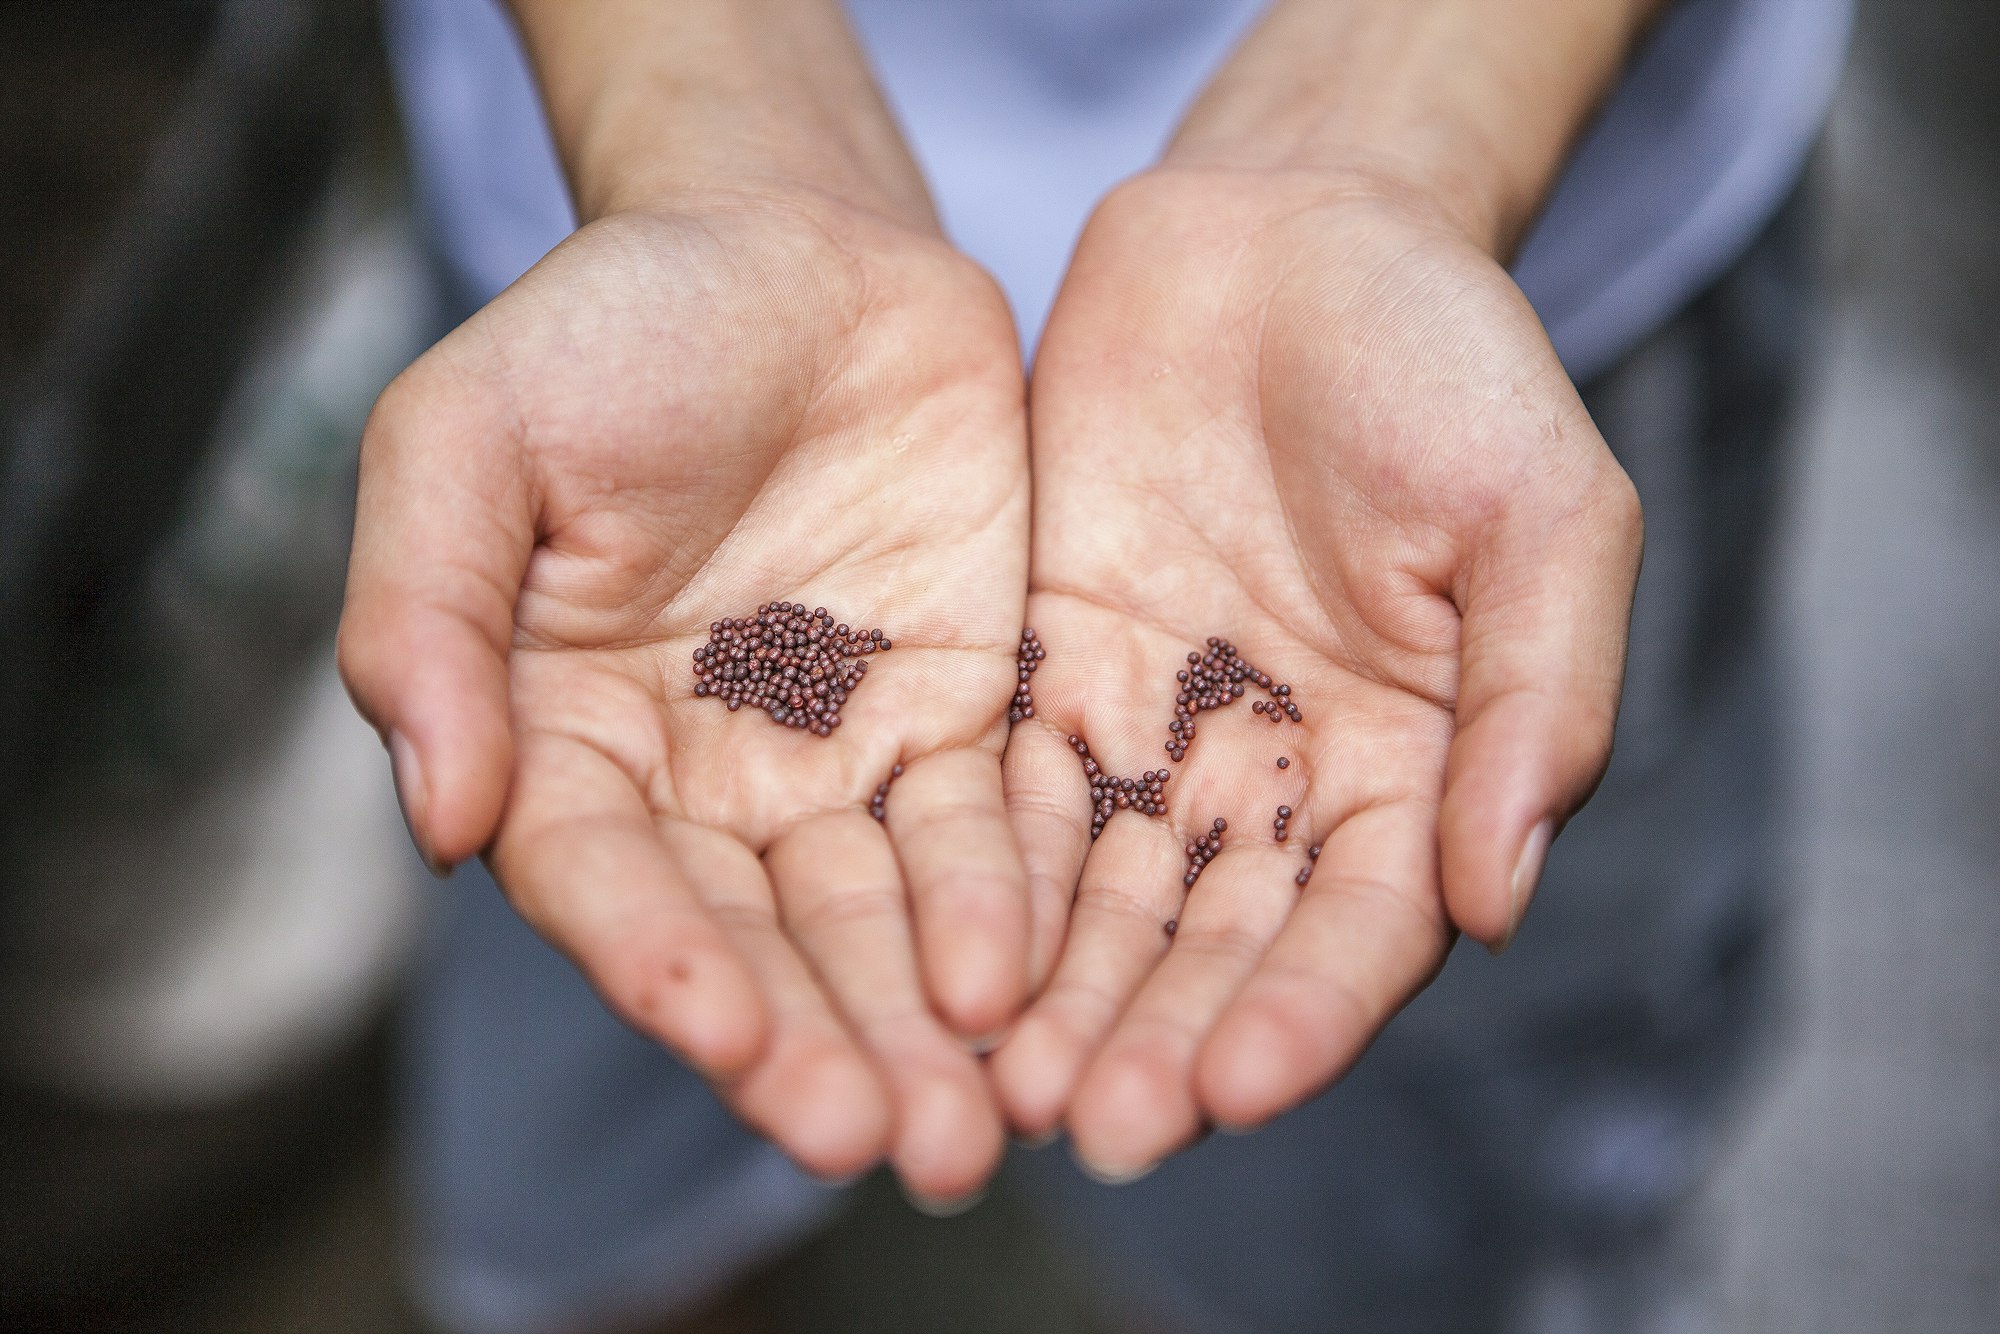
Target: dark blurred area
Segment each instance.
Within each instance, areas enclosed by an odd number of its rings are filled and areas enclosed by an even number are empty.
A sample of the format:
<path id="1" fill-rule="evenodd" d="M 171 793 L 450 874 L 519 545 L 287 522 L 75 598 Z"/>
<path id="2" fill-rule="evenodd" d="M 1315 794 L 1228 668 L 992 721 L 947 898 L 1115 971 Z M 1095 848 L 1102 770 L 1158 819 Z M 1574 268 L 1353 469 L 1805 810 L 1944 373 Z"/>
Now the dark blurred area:
<path id="1" fill-rule="evenodd" d="M 381 384 L 440 332 L 422 242 L 406 199 L 376 15 L 368 0 L 37 0 L 0 12 L 0 254 L 0 663 L 0 1329 L 423 1331 L 405 1292 L 390 1107 L 395 990 L 422 937 L 422 900 L 375 738 L 347 707 L 331 667 L 359 427 Z M 1792 961 L 1782 1040 L 1755 1081 L 1739 1140 L 1690 1222 L 1722 1266 L 1736 1330 L 1978 1332 L 2000 1324 L 2000 689 L 2000 226 L 2000 7 L 1983 0 L 1872 0 L 1819 171 L 1831 326 L 1798 435 L 1784 589 L 1803 780 L 1791 797 Z M 1089 1293 L 1001 1179 L 992 1200 L 947 1224 L 919 1220 L 881 1180 L 862 1188 L 835 1229 L 778 1262 L 688 1329 L 1096 1331 Z"/>
<path id="2" fill-rule="evenodd" d="M 351 310 L 399 186 L 374 10 L 364 0 L 98 1 L 7 6 L 0 48 L 0 131 L 10 187 L 0 195 L 8 265 L 0 343 L 0 781 L 0 1206 L 0 1318 L 15 1328 L 164 1327 L 380 1126 L 382 1059 L 369 1014 L 390 959 L 369 932 L 315 931 L 326 910 L 293 894 L 289 915 L 261 897 L 294 860 L 326 860 L 270 822 L 274 787 L 307 806 L 323 795 L 285 780 L 326 760 L 310 720 L 338 602 L 351 499 L 356 412 L 422 338 L 420 306 Z M 385 850 L 361 861 L 379 902 L 405 903 L 400 858 Z M 408 934 L 408 908 L 400 907 L 371 934 Z M 336 796 L 331 818 L 354 825 L 357 799 Z M 393 848 L 394 815 L 368 842 Z"/>

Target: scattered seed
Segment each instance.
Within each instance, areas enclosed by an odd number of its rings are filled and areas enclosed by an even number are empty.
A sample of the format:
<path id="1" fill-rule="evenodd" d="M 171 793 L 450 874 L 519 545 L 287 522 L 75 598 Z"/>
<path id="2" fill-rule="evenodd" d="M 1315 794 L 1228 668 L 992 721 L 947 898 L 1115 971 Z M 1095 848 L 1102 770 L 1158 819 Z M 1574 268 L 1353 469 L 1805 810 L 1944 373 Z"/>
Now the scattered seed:
<path id="1" fill-rule="evenodd" d="M 886 802 L 892 782 L 902 775 L 904 768 L 900 762 L 892 766 L 888 780 L 881 783 L 871 797 L 869 805 L 869 813 L 878 822 L 886 822 Z"/>
<path id="2" fill-rule="evenodd" d="M 841 708 L 867 672 L 866 656 L 891 649 L 891 642 L 880 630 L 852 631 L 845 624 L 837 625 L 824 607 L 807 610 L 801 603 L 777 602 L 760 605 L 753 614 L 712 622 L 708 641 L 694 651 L 695 696 L 720 699 L 732 713 L 746 704 L 764 710 L 773 722 L 827 738 L 841 723 Z"/>
<path id="3" fill-rule="evenodd" d="M 1207 865 L 1220 852 L 1227 827 L 1227 821 L 1219 816 L 1213 823 L 1209 832 L 1200 836 L 1186 847 L 1189 868 L 1184 876 L 1184 886 L 1191 888 Z"/>
<path id="4" fill-rule="evenodd" d="M 1276 767 L 1281 770 L 1289 768 L 1290 762 L 1287 757 L 1279 756 L 1276 762 Z"/>
<path id="5" fill-rule="evenodd" d="M 1274 725 L 1282 715 L 1302 722 L 1302 716 L 1289 700 L 1290 686 L 1277 682 L 1244 658 L 1231 642 L 1213 635 L 1207 639 L 1207 652 L 1189 652 L 1186 668 L 1176 672 L 1176 681 L 1180 686 L 1165 748 L 1173 761 L 1182 761 L 1196 732 L 1195 716 L 1204 711 L 1220 708 L 1241 698 L 1250 684 L 1270 693 L 1272 699 L 1252 701 L 1252 713 L 1267 716 Z"/>
<path id="6" fill-rule="evenodd" d="M 1170 919 L 1164 923 L 1164 933 L 1170 939 L 1176 935 L 1178 927 L 1178 923 L 1177 919 Z"/>
<path id="7" fill-rule="evenodd" d="M 1122 778 L 1105 773 L 1081 737 L 1071 734 L 1067 739 L 1069 746 L 1078 754 L 1091 787 L 1092 813 L 1091 839 L 1095 841 L 1112 815 L 1118 810 L 1129 809 L 1151 817 L 1166 815 L 1165 786 L 1172 776 L 1167 769 L 1148 771 L 1137 778 Z"/>
<path id="8" fill-rule="evenodd" d="M 1016 723 L 1036 717 L 1029 680 L 1047 654 L 1034 629 L 1024 628 L 1017 652 L 1017 684 L 1009 710 L 1009 723 Z"/>
<path id="9" fill-rule="evenodd" d="M 1312 867 L 1309 865 L 1300 869 L 1295 878 L 1295 884 L 1302 887 L 1308 884 L 1312 874 Z"/>

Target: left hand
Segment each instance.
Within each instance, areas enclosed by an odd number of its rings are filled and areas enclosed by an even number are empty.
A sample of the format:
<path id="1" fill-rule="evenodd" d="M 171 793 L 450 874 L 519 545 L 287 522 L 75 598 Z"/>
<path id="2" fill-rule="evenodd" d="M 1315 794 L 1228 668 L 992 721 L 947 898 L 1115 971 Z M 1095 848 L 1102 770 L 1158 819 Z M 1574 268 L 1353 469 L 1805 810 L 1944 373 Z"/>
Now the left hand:
<path id="1" fill-rule="evenodd" d="M 1053 978 L 991 1063 L 1016 1131 L 1037 1136 L 1065 1122 L 1082 1161 L 1108 1177 L 1132 1175 L 1216 1124 L 1253 1126 L 1302 1101 L 1345 1071 L 1389 1018 L 1437 972 L 1457 931 L 1500 948 L 1515 930 L 1553 831 L 1590 795 L 1608 760 L 1641 541 L 1635 492 L 1597 433 L 1530 306 L 1490 253 L 1416 199 L 1380 182 L 1319 171 L 1163 167 L 1119 188 L 1090 222 L 1042 343 L 1030 401 L 1036 489 L 1028 619 L 1046 644 L 1033 722 L 1015 727 L 1006 760 L 1010 806 L 1038 899 L 1036 957 Z M 1241 702 L 1206 714 L 1183 764 L 1163 751 L 1184 655 L 1214 635 L 1292 689 L 1305 721 L 1274 726 Z M 1068 734 L 1081 734 L 1110 773 L 1171 769 L 1166 819 L 1119 813 L 1092 845 L 1087 786 Z M 1230 822 L 1224 852 L 1187 891 L 1185 847 L 1219 815 Z M 1325 845 L 1308 887 L 1294 884 L 1309 845 Z M 1293 808 L 1287 843 L 1272 834 L 1278 805 Z"/>

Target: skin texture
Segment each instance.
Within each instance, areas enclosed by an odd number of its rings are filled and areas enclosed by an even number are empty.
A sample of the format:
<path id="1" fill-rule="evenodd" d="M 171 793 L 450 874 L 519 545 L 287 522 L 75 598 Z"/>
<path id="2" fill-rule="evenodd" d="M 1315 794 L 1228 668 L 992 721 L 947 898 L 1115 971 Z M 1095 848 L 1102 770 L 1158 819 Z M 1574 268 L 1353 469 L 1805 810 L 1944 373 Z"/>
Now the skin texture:
<path id="1" fill-rule="evenodd" d="M 1299 0 L 1277 6 L 1198 106 L 1165 164 L 1114 193 L 1091 222 L 1041 347 L 1034 385 L 1032 598 L 1027 414 L 1015 333 L 989 279 L 942 240 L 917 174 L 830 0 L 516 0 L 584 228 L 390 386 L 367 429 L 340 665 L 360 709 L 384 734 L 414 839 L 433 867 L 484 854 L 517 910 L 586 973 L 615 1013 L 686 1058 L 741 1117 L 819 1175 L 847 1176 L 886 1156 L 919 1200 L 966 1198 L 998 1165 L 1005 1119 L 1029 1135 L 1067 1125 L 1085 1161 L 1110 1178 L 1142 1170 L 1213 1123 L 1255 1125 L 1326 1085 L 1439 965 L 1456 931 L 1501 946 L 1516 926 L 1553 830 L 1586 798 L 1607 760 L 1639 541 L 1636 502 L 1497 257 L 1517 234 L 1646 9 L 1572 0 Z M 714 620 L 778 598 L 893 636 L 827 740 L 693 698 L 689 656 Z M 1163 822 L 1120 815 L 1091 849 L 1084 777 L 1061 736 L 1078 731 L 1114 773 L 1159 768 L 1178 664 L 1213 633 L 1295 688 L 1307 722 L 1273 727 L 1247 708 L 1206 715 Z M 1050 653 L 1034 681 L 1038 720 L 1006 736 L 1024 602 Z M 1182 844 L 1226 815 L 1231 839 L 1184 904 Z M 868 797 L 900 761 L 885 826 L 867 816 Z M 1292 879 L 1314 842 L 1327 848 L 1303 896 Z M 1270 841 L 1278 804 L 1294 808 L 1288 845 Z M 1011 1034 L 984 1068 L 966 1047 Z"/>
<path id="2" fill-rule="evenodd" d="M 1036 360 L 1031 420 L 1036 491 L 1029 613 L 1049 651 L 1036 680 L 1037 725 L 1016 729 L 1008 753 L 1008 795 L 1038 900 L 1073 905 L 1051 981 L 990 1063 L 1010 1124 L 1028 1137 L 1066 1127 L 1083 1166 L 1107 1181 L 1131 1179 L 1217 1124 L 1247 1129 L 1299 1104 L 1341 1075 L 1400 1007 L 1435 975 L 1459 932 L 1502 950 L 1519 924 L 1554 832 L 1592 793 L 1609 759 L 1642 529 L 1636 496 L 1584 410 L 1539 322 L 1501 264 L 1654 5 L 1535 0 L 1412 5 L 1381 0 L 1303 0 L 1275 6 L 1199 102 L 1162 165 L 1114 191 L 1087 226 Z M 1294 692 L 1305 722 L 1273 726 L 1242 702 L 1199 719 L 1199 734 L 1168 788 L 1169 819 L 1118 817 L 1090 844 L 1086 780 L 1062 738 L 1080 733 L 1110 773 L 1157 767 L 1185 653 L 1218 634 Z M 1186 891 L 1186 847 L 1220 815 L 1231 825 L 1224 850 Z M 1311 844 L 1325 847 L 1306 888 L 1295 882 Z M 1277 806 L 1293 808 L 1288 843 L 1271 831 Z"/>
<path id="3" fill-rule="evenodd" d="M 979 1066 L 948 1029 L 978 1034 L 1006 1022 L 1026 991 L 1023 873 L 1004 819 L 999 771 L 1025 575 L 1027 485 L 1022 397 L 1010 320 L 989 280 L 933 236 L 820 197 L 707 200 L 680 214 L 617 213 L 592 223 L 404 374 L 383 397 L 364 438 L 359 526 L 341 642 L 342 668 L 364 712 L 394 738 L 402 795 L 420 844 L 446 862 L 483 849 L 518 911 L 587 973 L 613 1010 L 708 1073 L 728 1105 L 817 1173 L 847 1176 L 886 1152 L 916 1194 L 954 1198 L 982 1183 L 1000 1153 L 1001 1128 Z M 712 622 L 781 596 L 893 636 L 824 740 L 694 696 L 690 655 Z M 867 799 L 895 762 L 904 763 L 884 827 L 866 815 Z"/>
<path id="4" fill-rule="evenodd" d="M 1195 170 L 1154 172 L 1110 199 L 1087 232 L 1037 362 L 1033 420 L 1037 497 L 1029 615 L 1049 649 L 1036 683 L 1037 725 L 1016 727 L 1008 758 L 1009 797 L 1038 894 L 1075 903 L 1055 977 L 992 1063 L 1012 1124 L 1029 1135 L 1066 1124 L 1085 1163 L 1112 1179 L 1145 1167 L 1215 1123 L 1252 1126 L 1303 1100 L 1345 1070 L 1390 1016 L 1436 973 L 1458 929 L 1499 944 L 1517 916 L 1513 873 L 1530 830 L 1586 798 L 1608 757 L 1639 538 L 1636 501 L 1520 295 L 1493 260 L 1420 213 L 1310 176 L 1226 176 Z M 1089 845 L 1085 780 L 1063 734 L 1080 733 L 1113 773 L 1158 766 L 1183 656 L 1217 633 L 1293 691 L 1305 723 L 1272 725 L 1242 702 L 1199 717 L 1199 733 L 1168 787 L 1168 820 L 1120 815 Z M 1191 892 L 1182 888 L 1186 845 L 1218 815 L 1229 820 L 1228 842 Z M 1309 844 L 1325 844 L 1309 887 L 1293 883 Z M 1293 809 L 1289 842 L 1274 842 L 1271 817 L 1281 803 Z"/>

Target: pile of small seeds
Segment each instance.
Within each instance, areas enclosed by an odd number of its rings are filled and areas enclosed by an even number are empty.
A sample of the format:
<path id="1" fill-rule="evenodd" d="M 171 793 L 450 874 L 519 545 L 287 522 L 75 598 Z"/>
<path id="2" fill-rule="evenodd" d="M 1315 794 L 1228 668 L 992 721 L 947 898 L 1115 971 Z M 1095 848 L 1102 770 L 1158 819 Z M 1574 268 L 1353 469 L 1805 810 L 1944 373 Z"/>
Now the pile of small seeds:
<path id="1" fill-rule="evenodd" d="M 1200 836 L 1186 847 L 1189 868 L 1184 876 L 1184 886 L 1192 887 L 1207 864 L 1215 858 L 1222 846 L 1227 828 L 1227 821 L 1218 816 L 1214 821 L 1209 832 Z"/>
<path id="2" fill-rule="evenodd" d="M 1172 775 L 1165 769 L 1146 772 L 1136 779 L 1118 777 L 1105 773 L 1081 738 L 1073 734 L 1066 738 L 1070 746 L 1079 756 L 1091 787 L 1092 813 L 1091 839 L 1095 841 L 1114 812 L 1121 809 L 1131 809 L 1153 818 L 1166 814 L 1164 787 Z"/>
<path id="3" fill-rule="evenodd" d="M 1300 869 L 1295 878 L 1295 883 L 1302 888 L 1307 885 L 1312 875 L 1314 866 L 1322 851 L 1321 845 L 1314 845 L 1308 848 L 1308 864 Z"/>
<path id="4" fill-rule="evenodd" d="M 1274 831 L 1275 841 L 1284 842 L 1288 839 L 1288 822 L 1291 816 L 1291 808 L 1287 805 L 1281 805 L 1277 808 L 1274 823 Z"/>
<path id="5" fill-rule="evenodd" d="M 1253 712 L 1268 713 L 1275 723 L 1281 713 L 1299 723 L 1303 716 L 1289 698 L 1291 686 L 1277 682 L 1245 659 L 1231 642 L 1214 636 L 1207 638 L 1207 652 L 1190 652 L 1187 656 L 1188 667 L 1175 673 L 1180 686 L 1165 748 L 1173 762 L 1182 761 L 1197 730 L 1194 716 L 1201 712 L 1222 707 L 1242 697 L 1249 684 L 1269 691 L 1273 700 L 1253 702 Z"/>
<path id="6" fill-rule="evenodd" d="M 760 605 L 753 614 L 712 622 L 708 642 L 694 651 L 695 696 L 721 699 L 732 712 L 745 705 L 765 710 L 773 722 L 827 737 L 841 724 L 840 709 L 867 671 L 866 655 L 890 650 L 893 642 L 880 630 L 857 630 L 836 622 L 824 607 L 809 609 L 798 603 L 778 602 Z"/>
<path id="7" fill-rule="evenodd" d="M 886 802 L 892 782 L 903 774 L 904 768 L 900 762 L 891 768 L 889 779 L 880 784 L 871 798 L 869 805 L 869 813 L 878 823 L 886 821 Z"/>
<path id="8" fill-rule="evenodd" d="M 1017 684 L 1008 714 L 1010 724 L 1035 717 L 1035 712 L 1029 680 L 1047 654 L 1034 629 L 1026 628 L 1022 633 L 1020 645 L 1017 651 Z"/>

